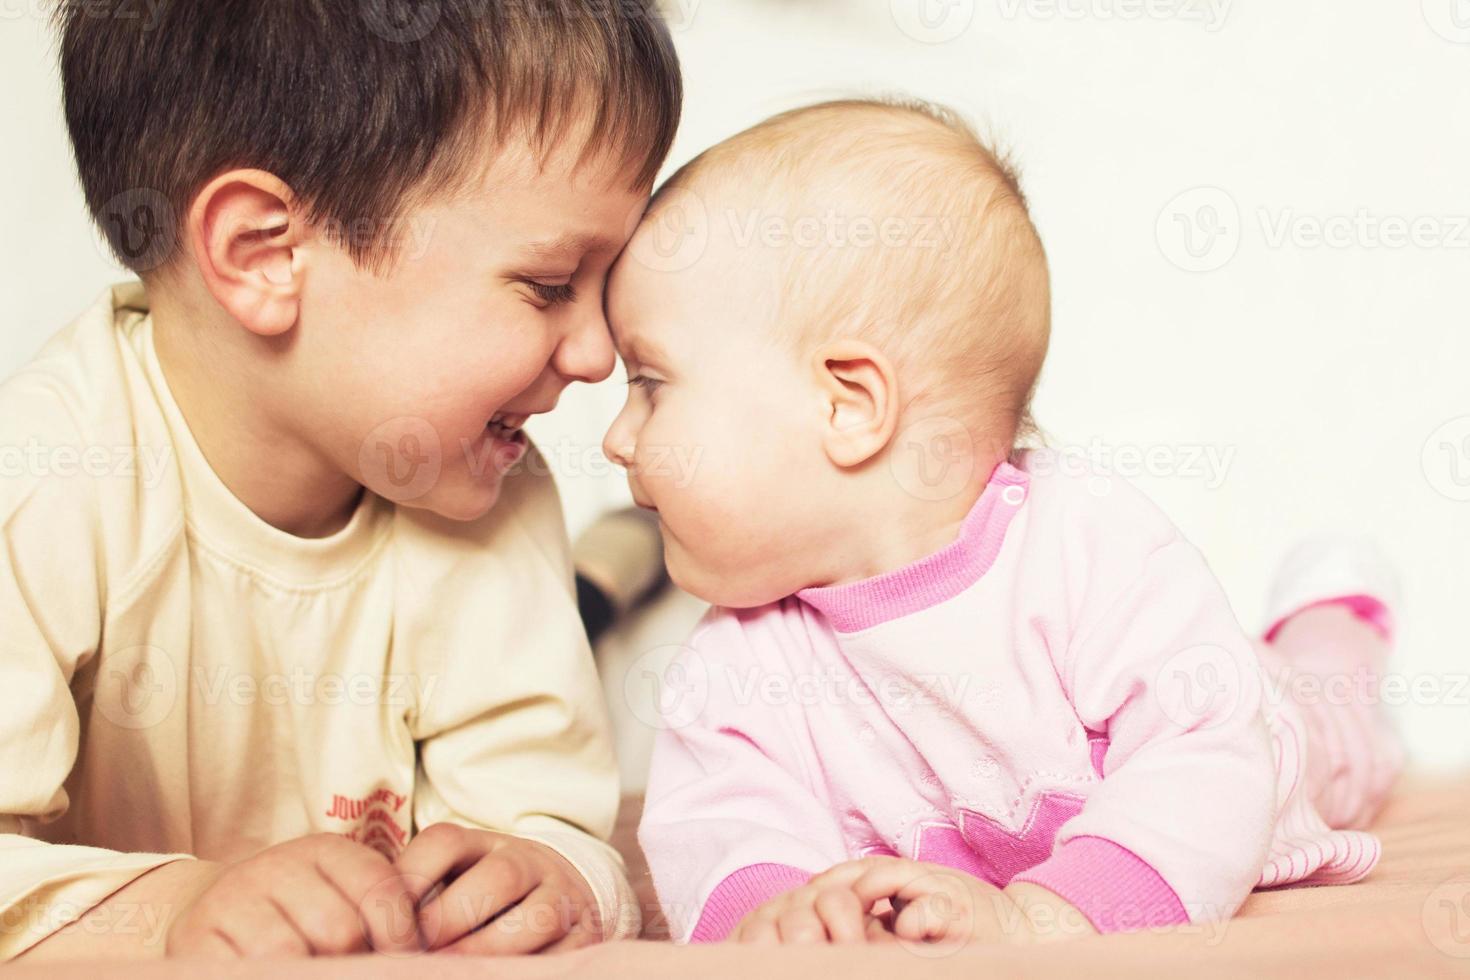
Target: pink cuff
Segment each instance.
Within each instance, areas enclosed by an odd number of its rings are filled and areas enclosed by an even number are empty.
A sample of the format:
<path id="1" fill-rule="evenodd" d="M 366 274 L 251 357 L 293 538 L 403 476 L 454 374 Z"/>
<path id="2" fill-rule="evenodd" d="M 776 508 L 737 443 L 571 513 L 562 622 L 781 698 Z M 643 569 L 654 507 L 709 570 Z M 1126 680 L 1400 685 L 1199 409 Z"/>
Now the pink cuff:
<path id="1" fill-rule="evenodd" d="M 690 937 L 690 943 L 717 942 L 723 940 L 747 913 L 771 898 L 804 884 L 813 877 L 812 873 L 784 864 L 764 863 L 747 866 L 734 871 L 719 883 L 706 901 L 699 920 Z"/>
<path id="2" fill-rule="evenodd" d="M 1011 882 L 1030 882 L 1050 890 L 1077 908 L 1100 933 L 1112 933 L 1188 923 L 1189 917 L 1175 892 L 1154 868 L 1127 848 L 1101 837 L 1077 836 L 1060 845 L 1047 860 L 1014 877 Z"/>

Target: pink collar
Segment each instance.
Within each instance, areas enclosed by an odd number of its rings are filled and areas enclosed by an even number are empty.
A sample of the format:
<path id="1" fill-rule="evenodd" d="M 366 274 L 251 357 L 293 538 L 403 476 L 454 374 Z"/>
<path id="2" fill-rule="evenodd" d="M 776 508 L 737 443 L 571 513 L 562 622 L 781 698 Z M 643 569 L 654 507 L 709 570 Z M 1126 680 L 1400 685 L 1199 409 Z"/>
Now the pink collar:
<path id="1" fill-rule="evenodd" d="M 989 570 L 1001 548 L 1008 525 L 1026 499 L 1030 476 L 1007 462 L 999 463 L 979 498 L 963 522 L 957 538 L 943 549 L 904 567 L 853 583 L 800 590 L 796 596 L 825 615 L 832 627 L 840 633 L 855 633 L 917 612 L 953 598 L 978 581 Z"/>

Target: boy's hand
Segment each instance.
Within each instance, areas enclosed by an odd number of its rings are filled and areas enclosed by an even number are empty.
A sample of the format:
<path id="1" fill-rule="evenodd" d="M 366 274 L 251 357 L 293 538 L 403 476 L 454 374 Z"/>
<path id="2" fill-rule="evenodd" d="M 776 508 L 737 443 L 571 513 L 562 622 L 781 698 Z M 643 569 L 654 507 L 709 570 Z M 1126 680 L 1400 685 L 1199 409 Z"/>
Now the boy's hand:
<path id="1" fill-rule="evenodd" d="M 581 874 L 555 850 L 541 843 L 499 833 L 443 823 L 430 826 L 417 835 L 398 858 L 397 868 L 415 887 L 420 930 L 431 952 L 496 955 L 562 951 L 601 941 L 602 926 L 595 898 Z M 441 885 L 445 886 L 425 902 L 424 898 Z"/>
<path id="2" fill-rule="evenodd" d="M 725 941 L 766 945 L 860 944 L 895 941 L 886 918 L 869 912 L 873 902 L 864 903 L 845 882 L 830 877 L 828 872 L 769 900 L 747 914 L 728 935 Z"/>
<path id="3" fill-rule="evenodd" d="M 168 956 L 285 957 L 359 953 L 371 949 L 404 955 L 423 951 L 414 915 L 414 896 L 393 864 L 376 851 L 336 834 L 320 833 L 279 844 L 241 862 L 226 866 L 181 912 L 170 927 L 165 945 Z"/>

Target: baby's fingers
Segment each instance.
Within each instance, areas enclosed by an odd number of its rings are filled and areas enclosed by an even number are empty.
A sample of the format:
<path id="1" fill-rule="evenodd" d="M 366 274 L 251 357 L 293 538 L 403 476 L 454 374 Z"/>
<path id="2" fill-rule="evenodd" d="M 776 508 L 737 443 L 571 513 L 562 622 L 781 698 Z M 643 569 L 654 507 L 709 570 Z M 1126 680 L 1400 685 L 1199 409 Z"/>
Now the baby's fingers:
<path id="1" fill-rule="evenodd" d="M 933 941 L 960 942 L 968 940 L 974 934 L 974 913 L 968 902 L 956 901 L 955 896 L 943 891 L 937 891 L 913 899 L 905 903 L 894 922 L 894 931 L 898 939 L 915 942 Z"/>
<path id="2" fill-rule="evenodd" d="M 791 903 L 779 918 L 780 942 L 785 945 L 810 945 L 825 944 L 828 937 L 826 927 L 816 908 L 816 899 Z"/>
<path id="3" fill-rule="evenodd" d="M 726 938 L 725 942 L 765 945 L 777 945 L 780 941 L 777 910 L 763 906 L 747 914 L 731 931 Z"/>
<path id="4" fill-rule="evenodd" d="M 897 938 L 882 917 L 869 915 L 864 918 L 865 941 L 870 944 L 880 944 L 897 942 Z"/>
<path id="5" fill-rule="evenodd" d="M 843 944 L 849 943 L 860 944 L 865 940 L 865 908 L 851 889 L 832 888 L 821 891 L 817 896 L 814 903 L 815 911 L 825 929 L 825 935 L 832 943 Z"/>
<path id="6" fill-rule="evenodd" d="M 932 866 L 920 865 L 908 862 L 895 861 L 873 864 L 852 882 L 851 890 L 867 910 L 879 900 L 885 898 L 906 901 L 936 893 L 950 894 L 957 902 L 967 891 L 964 882 L 959 878 L 960 872 L 944 870 L 934 870 Z"/>

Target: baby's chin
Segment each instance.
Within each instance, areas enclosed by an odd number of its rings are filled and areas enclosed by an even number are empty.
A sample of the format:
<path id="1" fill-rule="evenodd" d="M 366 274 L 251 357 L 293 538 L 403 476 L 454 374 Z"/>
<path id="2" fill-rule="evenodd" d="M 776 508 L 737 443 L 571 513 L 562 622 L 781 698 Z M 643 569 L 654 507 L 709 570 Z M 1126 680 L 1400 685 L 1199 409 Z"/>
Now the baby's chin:
<path id="1" fill-rule="evenodd" d="M 784 588 L 779 583 L 761 580 L 747 572 L 748 564 L 743 569 L 734 564 L 705 564 L 696 560 L 677 544 L 666 540 L 665 549 L 665 563 L 672 582 L 682 590 L 714 606 L 732 609 L 756 608 L 780 601 L 793 593 L 796 588 Z"/>

